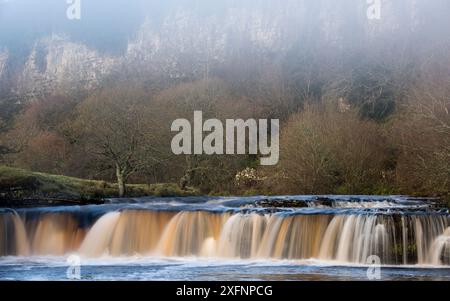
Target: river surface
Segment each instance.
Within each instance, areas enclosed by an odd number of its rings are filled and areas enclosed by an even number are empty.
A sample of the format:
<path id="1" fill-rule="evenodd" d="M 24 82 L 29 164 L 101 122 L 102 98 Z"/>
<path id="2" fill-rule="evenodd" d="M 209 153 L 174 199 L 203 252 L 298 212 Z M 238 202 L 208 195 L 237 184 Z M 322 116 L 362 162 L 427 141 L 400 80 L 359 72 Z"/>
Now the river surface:
<path id="1" fill-rule="evenodd" d="M 256 280 L 450 280 L 450 215 L 448 209 L 437 205 L 434 200 L 394 196 L 294 196 L 260 197 L 211 197 L 111 199 L 108 204 L 100 205 L 17 209 L 0 209 L 0 280 L 92 280 L 217 280 L 221 281 Z"/>

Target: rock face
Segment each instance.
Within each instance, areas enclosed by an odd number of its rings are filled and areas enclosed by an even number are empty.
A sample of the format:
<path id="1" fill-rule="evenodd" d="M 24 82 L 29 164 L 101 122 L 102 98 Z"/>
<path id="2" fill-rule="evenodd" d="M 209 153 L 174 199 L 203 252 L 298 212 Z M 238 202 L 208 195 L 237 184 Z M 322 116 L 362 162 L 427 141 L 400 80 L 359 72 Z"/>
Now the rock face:
<path id="1" fill-rule="evenodd" d="M 32 99 L 48 93 L 73 89 L 92 89 L 107 75 L 123 66 L 157 70 L 174 79 L 197 74 L 203 72 L 206 63 L 213 64 L 223 63 L 238 39 L 247 43 L 253 47 L 273 51 L 288 49 L 290 44 L 281 35 L 283 12 L 272 19 L 273 12 L 266 9 L 229 8 L 219 15 L 200 16 L 192 10 L 176 9 L 166 15 L 162 22 L 157 24 L 147 17 L 137 33 L 130 38 L 125 53 L 114 55 L 102 53 L 81 43 L 72 41 L 69 37 L 59 34 L 52 34 L 35 42 L 23 65 L 14 66 L 17 75 L 12 89 L 13 93 L 21 98 Z M 7 52 L 0 52 L 0 76 L 8 58 Z"/>
<path id="2" fill-rule="evenodd" d="M 1 80 L 5 72 L 4 71 L 6 68 L 6 63 L 8 59 L 9 54 L 7 50 L 3 51 L 0 50 L 0 80 Z"/>
<path id="3" fill-rule="evenodd" d="M 102 77 L 109 73 L 115 62 L 114 58 L 108 56 L 100 55 L 98 52 L 83 45 L 71 42 L 66 38 L 55 35 L 37 42 L 33 48 L 30 55 L 26 61 L 17 83 L 16 94 L 24 96 L 28 98 L 34 98 L 46 93 L 61 90 L 69 90 L 79 88 L 89 89 L 97 85 Z"/>
<path id="4" fill-rule="evenodd" d="M 64 34 L 49 33 L 44 37 L 37 38 L 26 57 L 8 65 L 8 49 L 0 50 L 0 86 L 5 80 L 5 69 L 7 65 L 14 72 L 9 72 L 8 90 L 21 99 L 33 99 L 45 94 L 60 91 L 94 88 L 108 75 L 125 67 L 131 70 L 138 69 L 162 73 L 173 79 L 196 75 L 205 71 L 209 66 L 227 63 L 230 58 L 250 48 L 252 52 L 281 56 L 290 51 L 297 45 L 317 40 L 321 41 L 323 48 L 342 50 L 351 43 L 360 44 L 363 36 L 364 41 L 380 39 L 389 35 L 410 33 L 421 28 L 425 20 L 419 14 L 423 9 L 424 1 L 418 0 L 409 1 L 403 0 L 395 1 L 381 0 L 382 20 L 367 20 L 367 1 L 354 0 L 343 1 L 325 0 L 315 1 L 299 0 L 253 0 L 242 2 L 218 1 L 216 7 L 206 10 L 195 6 L 178 3 L 163 13 L 158 20 L 148 16 L 137 32 L 129 33 L 128 44 L 123 52 L 118 54 L 105 53 L 70 38 Z M 447 2 L 442 0 L 436 2 Z"/>

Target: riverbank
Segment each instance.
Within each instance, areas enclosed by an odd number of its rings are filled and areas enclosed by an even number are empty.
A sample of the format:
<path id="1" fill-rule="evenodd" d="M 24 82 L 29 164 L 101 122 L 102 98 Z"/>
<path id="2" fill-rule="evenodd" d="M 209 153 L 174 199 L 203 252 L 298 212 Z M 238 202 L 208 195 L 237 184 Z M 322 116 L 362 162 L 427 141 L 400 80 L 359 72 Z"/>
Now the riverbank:
<path id="1" fill-rule="evenodd" d="M 81 179 L 77 178 L 30 171 L 22 169 L 0 166 L 0 207 L 18 208 L 23 207 L 75 205 L 104 204 L 106 198 L 118 198 L 118 189 L 117 184 L 104 181 L 90 180 Z M 127 197 L 139 197 L 152 196 L 173 197 L 194 196 L 203 195 L 199 191 L 192 188 L 185 190 L 181 190 L 177 184 L 171 183 L 161 183 L 159 184 L 133 184 L 127 185 Z M 441 204 L 450 208 L 450 199 L 436 197 L 436 199 L 441 199 Z M 216 193 L 212 195 L 219 196 L 229 195 L 228 193 Z M 244 193 L 243 195 L 248 196 L 256 194 L 254 190 L 252 193 Z M 267 195 L 267 193 L 260 193 Z"/>
<path id="2" fill-rule="evenodd" d="M 102 204 L 106 198 L 118 197 L 118 191 L 117 184 L 111 183 L 105 181 L 87 180 L 65 176 L 42 173 L 4 166 L 0 166 L 0 207 L 14 207 L 72 205 Z M 133 184 L 127 185 L 127 196 L 131 197 L 154 196 L 190 196 L 199 194 L 193 189 L 189 189 L 185 191 L 181 190 L 177 184 L 169 183 L 164 183 L 160 184 Z"/>

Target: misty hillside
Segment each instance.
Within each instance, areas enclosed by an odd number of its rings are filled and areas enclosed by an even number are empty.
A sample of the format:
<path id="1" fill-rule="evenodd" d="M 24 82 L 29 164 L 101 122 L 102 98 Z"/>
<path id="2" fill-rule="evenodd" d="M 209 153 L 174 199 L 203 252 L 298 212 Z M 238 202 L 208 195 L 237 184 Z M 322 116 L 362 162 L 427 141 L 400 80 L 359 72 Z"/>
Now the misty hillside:
<path id="1" fill-rule="evenodd" d="M 48 94 L 94 88 L 107 79 L 125 74 L 151 82 L 160 81 L 181 81 L 210 76 L 229 76 L 233 64 L 247 63 L 249 72 L 257 71 L 259 64 L 277 64 L 299 69 L 306 68 L 304 64 L 333 61 L 337 72 L 342 72 L 358 59 L 368 61 L 374 57 L 380 57 L 388 63 L 394 57 L 402 57 L 414 61 L 417 56 L 427 56 L 427 51 L 436 49 L 438 45 L 448 45 L 450 39 L 443 28 L 449 28 L 450 22 L 444 12 L 449 10 L 450 3 L 444 0 L 382 1 L 382 20 L 367 20 L 367 2 L 358 0 L 335 1 L 331 0 L 311 1 L 286 0 L 214 1 L 214 5 L 203 1 L 172 0 L 161 3 L 154 1 L 83 1 L 82 6 L 82 17 L 80 21 L 67 20 L 65 12 L 67 8 L 65 1 L 51 0 L 40 1 L 39 7 L 29 5 L 33 0 L 0 1 L 0 90 L 3 100 L 13 101 L 35 99 Z"/>

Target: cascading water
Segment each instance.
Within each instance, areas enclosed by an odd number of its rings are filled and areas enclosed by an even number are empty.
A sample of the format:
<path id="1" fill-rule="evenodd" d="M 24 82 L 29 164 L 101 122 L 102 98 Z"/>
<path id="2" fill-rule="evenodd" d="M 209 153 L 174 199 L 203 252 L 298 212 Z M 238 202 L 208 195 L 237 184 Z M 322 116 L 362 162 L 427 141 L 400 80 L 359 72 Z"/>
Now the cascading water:
<path id="1" fill-rule="evenodd" d="M 450 265 L 450 216 L 447 210 L 434 210 L 422 202 L 400 200 L 378 201 L 356 201 L 341 203 L 337 201 L 327 203 L 301 199 L 292 206 L 292 200 L 288 200 L 288 206 L 279 206 L 285 199 L 277 200 L 277 207 L 261 206 L 256 198 L 241 199 L 227 199 L 192 202 L 179 200 L 144 200 L 138 204 L 116 204 L 97 206 L 46 209 L 6 210 L 0 213 L 0 256 L 34 256 L 51 255 L 60 256 L 66 254 L 77 253 L 86 258 L 97 258 L 107 255 L 114 257 L 130 256 L 153 257 L 193 257 L 223 259 L 292 260 L 313 259 L 354 264 L 365 264 L 368 257 L 372 255 L 379 256 L 383 264 L 396 265 L 416 264 L 442 266 Z"/>

